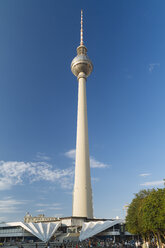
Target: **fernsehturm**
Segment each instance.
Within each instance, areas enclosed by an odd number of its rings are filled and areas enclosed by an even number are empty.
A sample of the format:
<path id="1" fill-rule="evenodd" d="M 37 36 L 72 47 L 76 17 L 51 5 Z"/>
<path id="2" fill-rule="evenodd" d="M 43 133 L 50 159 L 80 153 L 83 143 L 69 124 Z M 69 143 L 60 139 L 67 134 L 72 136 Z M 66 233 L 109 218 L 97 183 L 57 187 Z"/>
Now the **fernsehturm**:
<path id="1" fill-rule="evenodd" d="M 87 78 L 91 73 L 93 69 L 93 66 L 91 61 L 87 55 L 87 49 L 84 45 L 83 40 L 83 13 L 81 9 L 81 24 L 80 41 L 80 45 L 77 49 L 77 56 L 73 60 L 71 64 L 71 70 L 73 74 L 77 77 L 78 81 L 78 101 L 77 124 L 77 134 L 76 149 L 75 172 L 75 178 L 73 196 L 73 211 L 72 215 L 75 216 L 82 217 L 93 218 L 93 212 L 92 191 L 91 187 L 90 164 L 89 154 L 88 131 L 87 113 L 86 90 L 86 82 Z"/>

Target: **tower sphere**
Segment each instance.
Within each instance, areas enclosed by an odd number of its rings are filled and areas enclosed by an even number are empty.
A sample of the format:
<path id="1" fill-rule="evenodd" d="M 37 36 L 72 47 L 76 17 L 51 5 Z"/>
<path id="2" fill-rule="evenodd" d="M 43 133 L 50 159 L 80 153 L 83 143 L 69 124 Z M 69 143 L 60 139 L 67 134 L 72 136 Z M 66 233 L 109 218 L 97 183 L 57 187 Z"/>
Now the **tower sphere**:
<path id="1" fill-rule="evenodd" d="M 86 73 L 85 74 L 87 78 L 91 73 L 93 69 L 93 65 L 91 61 L 87 55 L 87 49 L 84 45 L 80 45 L 77 49 L 77 56 L 72 60 L 71 65 L 71 70 L 73 74 L 74 74 L 77 78 L 80 72 Z"/>

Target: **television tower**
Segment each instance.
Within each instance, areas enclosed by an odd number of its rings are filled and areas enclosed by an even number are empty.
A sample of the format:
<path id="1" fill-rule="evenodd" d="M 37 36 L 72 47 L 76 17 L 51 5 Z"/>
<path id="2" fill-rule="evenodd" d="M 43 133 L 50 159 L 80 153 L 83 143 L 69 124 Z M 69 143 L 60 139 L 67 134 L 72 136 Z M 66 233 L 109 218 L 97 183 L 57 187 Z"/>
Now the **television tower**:
<path id="1" fill-rule="evenodd" d="M 77 124 L 77 133 L 76 150 L 75 173 L 75 178 L 73 196 L 73 205 L 72 214 L 73 216 L 82 217 L 93 218 L 93 213 L 92 190 L 91 186 L 90 165 L 89 153 L 88 134 L 87 110 L 86 95 L 86 82 L 87 78 L 91 73 L 93 69 L 93 66 L 91 61 L 87 55 L 87 49 L 84 45 L 83 38 L 83 12 L 81 9 L 81 21 L 80 42 L 80 46 L 77 47 L 77 55 L 72 61 L 71 66 L 71 70 L 73 74 L 77 77 L 78 81 L 78 101 Z"/>

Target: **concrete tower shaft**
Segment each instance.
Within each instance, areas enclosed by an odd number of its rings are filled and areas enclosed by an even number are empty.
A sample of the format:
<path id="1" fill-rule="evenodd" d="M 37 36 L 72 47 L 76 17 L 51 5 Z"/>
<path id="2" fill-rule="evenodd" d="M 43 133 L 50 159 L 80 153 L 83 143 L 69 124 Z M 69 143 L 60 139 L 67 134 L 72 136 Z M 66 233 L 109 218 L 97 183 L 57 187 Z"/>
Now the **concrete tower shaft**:
<path id="1" fill-rule="evenodd" d="M 92 63 L 87 55 L 87 49 L 83 43 L 83 21 L 82 10 L 81 13 L 81 33 L 80 31 L 81 36 L 80 45 L 77 49 L 77 56 L 73 60 L 71 64 L 71 69 L 73 73 L 78 79 L 78 101 L 77 124 L 77 132 L 76 151 L 75 174 L 75 179 L 73 195 L 73 211 L 72 215 L 75 216 L 82 217 L 93 218 L 93 213 L 92 190 L 91 186 L 90 165 L 89 153 L 88 134 L 87 110 L 86 93 L 86 79 L 92 71 L 93 67 Z"/>

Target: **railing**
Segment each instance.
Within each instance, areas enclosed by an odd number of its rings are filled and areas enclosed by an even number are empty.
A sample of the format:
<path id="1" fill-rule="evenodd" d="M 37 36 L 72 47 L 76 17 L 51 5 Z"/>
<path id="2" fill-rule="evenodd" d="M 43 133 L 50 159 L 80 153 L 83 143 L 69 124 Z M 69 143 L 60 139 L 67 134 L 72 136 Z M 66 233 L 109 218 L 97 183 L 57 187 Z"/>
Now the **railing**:
<path id="1" fill-rule="evenodd" d="M 0 229 L 0 234 L 4 234 L 13 233 L 19 233 L 23 234 L 24 233 L 28 233 L 28 232 L 20 228 L 21 229 L 15 228 L 9 229 L 11 228 L 7 228 L 5 229 Z"/>
<path id="2" fill-rule="evenodd" d="M 1 231 L 0 229 L 0 234 L 9 233 L 23 233 L 23 230 L 21 229 L 2 229 Z"/>

